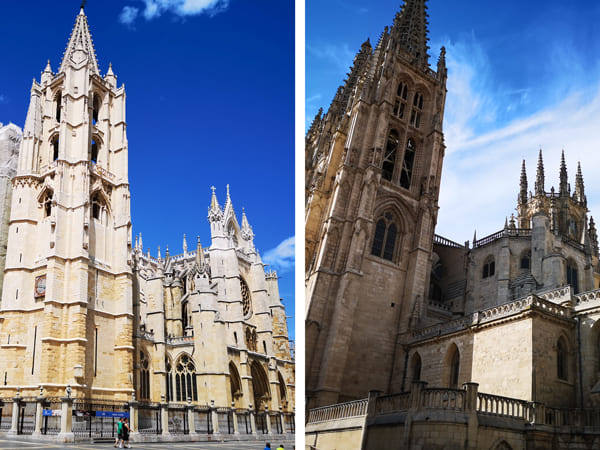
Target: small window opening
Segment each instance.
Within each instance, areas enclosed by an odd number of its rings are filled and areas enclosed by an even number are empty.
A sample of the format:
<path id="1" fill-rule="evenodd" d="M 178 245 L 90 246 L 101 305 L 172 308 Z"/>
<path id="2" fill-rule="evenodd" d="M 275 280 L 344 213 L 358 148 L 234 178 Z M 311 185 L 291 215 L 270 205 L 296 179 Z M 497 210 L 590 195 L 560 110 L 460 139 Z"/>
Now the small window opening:
<path id="1" fill-rule="evenodd" d="M 267 351 L 267 346 L 265 341 L 263 339 L 263 344 L 264 352 L 265 354 L 269 353 Z"/>
<path id="2" fill-rule="evenodd" d="M 98 145 L 96 141 L 94 140 L 92 140 L 91 147 L 91 158 L 90 158 L 92 162 L 97 163 L 98 155 Z"/>
<path id="3" fill-rule="evenodd" d="M 93 100 L 92 121 L 93 126 L 94 124 L 95 126 L 98 121 L 99 111 L 99 99 L 97 94 L 93 94 Z"/>
<path id="4" fill-rule="evenodd" d="M 59 137 L 57 136 L 55 136 L 52 141 L 53 157 L 53 161 L 55 161 L 58 159 L 59 155 Z"/>
<path id="5" fill-rule="evenodd" d="M 493 276 L 495 273 L 495 261 L 492 259 L 488 259 L 484 265 L 483 267 L 482 274 L 482 278 L 487 278 Z"/>
<path id="6" fill-rule="evenodd" d="M 56 110 L 55 117 L 57 122 L 60 122 L 61 118 L 61 110 L 62 96 L 61 92 L 58 92 L 57 96 L 56 94 Z"/>

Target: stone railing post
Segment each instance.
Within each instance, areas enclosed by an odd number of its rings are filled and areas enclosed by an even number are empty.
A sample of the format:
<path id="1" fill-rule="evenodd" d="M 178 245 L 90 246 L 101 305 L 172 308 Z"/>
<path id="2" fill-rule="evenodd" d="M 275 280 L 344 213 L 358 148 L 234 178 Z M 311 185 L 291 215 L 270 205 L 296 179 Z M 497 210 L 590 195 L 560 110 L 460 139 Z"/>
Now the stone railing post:
<path id="1" fill-rule="evenodd" d="M 532 424 L 546 424 L 545 405 L 541 403 L 537 402 L 533 402 L 531 405 L 532 413 L 530 418 Z"/>
<path id="2" fill-rule="evenodd" d="M 33 436 L 39 437 L 41 434 L 41 430 L 43 418 L 43 404 L 45 399 L 42 395 L 42 392 L 40 392 L 40 396 L 37 399 L 35 419 L 35 426 Z"/>
<path id="3" fill-rule="evenodd" d="M 420 381 L 412 381 L 411 388 L 409 395 L 409 408 L 406 416 L 404 428 L 404 448 L 410 448 L 410 445 L 412 436 L 412 418 L 415 413 L 421 409 L 422 399 L 422 393 L 428 382 Z"/>
<path id="4" fill-rule="evenodd" d="M 162 397 L 161 395 L 160 412 L 160 417 L 161 423 L 162 435 L 170 435 L 169 428 L 168 405 L 168 403 L 164 401 L 165 399 L 164 394 Z"/>
<path id="5" fill-rule="evenodd" d="M 252 404 L 249 404 L 249 412 L 251 429 L 251 433 L 256 436 L 257 432 L 255 418 L 254 412 L 252 406 Z"/>
<path id="6" fill-rule="evenodd" d="M 465 389 L 465 393 L 464 408 L 465 412 L 476 412 L 477 408 L 478 383 L 468 382 L 463 384 L 463 388 Z"/>
<path id="7" fill-rule="evenodd" d="M 139 402 L 133 400 L 128 403 L 129 409 L 129 422 L 131 431 L 130 434 L 131 440 L 135 442 L 137 436 L 139 436 L 138 412 Z"/>
<path id="8" fill-rule="evenodd" d="M 377 398 L 381 395 L 382 391 L 376 390 L 369 390 L 368 395 L 367 406 L 365 419 L 363 423 L 362 434 L 362 443 L 360 448 L 366 448 L 367 444 L 368 425 L 367 424 L 368 419 L 376 416 L 376 408 Z"/>
<path id="9" fill-rule="evenodd" d="M 423 381 L 412 381 L 411 388 L 409 396 L 409 410 L 417 410 L 421 409 L 422 405 L 422 392 L 426 387 L 428 383 Z"/>
<path id="10" fill-rule="evenodd" d="M 211 399 L 211 405 L 210 410 L 211 418 L 213 426 L 213 434 L 216 435 L 220 434 L 219 423 L 219 419 L 217 409 L 214 405 L 215 405 L 215 401 Z"/>
<path id="11" fill-rule="evenodd" d="M 18 390 L 16 395 L 13 399 L 13 404 L 11 426 L 10 430 L 8 431 L 8 435 L 18 435 L 18 423 L 20 411 L 21 400 L 19 396 Z"/>
<path id="12" fill-rule="evenodd" d="M 235 408 L 235 402 L 232 401 L 231 404 L 232 415 L 234 435 L 238 435 L 239 433 L 238 425 L 237 416 Z"/>
<path id="13" fill-rule="evenodd" d="M 188 423 L 188 430 L 189 434 L 196 434 L 194 410 L 194 406 L 191 403 L 191 399 L 188 399 L 188 404 L 186 408 L 187 419 Z"/>
<path id="14" fill-rule="evenodd" d="M 69 443 L 74 442 L 74 434 L 72 430 L 72 407 L 74 399 L 70 395 L 70 389 L 68 386 L 68 396 L 61 398 L 61 428 L 57 438 L 58 442 Z"/>
<path id="15" fill-rule="evenodd" d="M 382 391 L 376 390 L 372 390 L 368 392 L 367 414 L 368 418 L 373 417 L 376 415 L 376 403 L 377 399 L 382 393 Z"/>
<path id="16" fill-rule="evenodd" d="M 477 450 L 478 426 L 477 406 L 478 394 L 478 383 L 468 382 L 463 384 L 463 387 L 465 391 L 464 410 L 468 417 L 467 428 L 467 437 L 466 448 L 468 449 Z"/>
<path id="17" fill-rule="evenodd" d="M 267 430 L 267 434 L 272 434 L 272 429 L 270 416 L 268 406 L 265 405 L 265 419 Z"/>

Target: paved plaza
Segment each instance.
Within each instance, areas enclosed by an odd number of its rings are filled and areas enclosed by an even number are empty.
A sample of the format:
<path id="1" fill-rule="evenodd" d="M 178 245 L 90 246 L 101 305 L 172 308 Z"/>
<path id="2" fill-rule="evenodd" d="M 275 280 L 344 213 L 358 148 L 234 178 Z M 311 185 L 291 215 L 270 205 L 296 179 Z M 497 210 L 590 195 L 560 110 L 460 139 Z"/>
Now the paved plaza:
<path id="1" fill-rule="evenodd" d="M 132 448 L 142 449 L 185 450 L 191 449 L 198 450 L 263 450 L 266 441 L 230 441 L 226 442 L 183 442 L 141 443 L 137 444 L 133 443 Z M 94 450 L 104 449 L 107 450 L 114 448 L 112 443 L 91 443 L 87 442 L 83 443 L 66 444 L 38 441 L 26 440 L 13 440 L 2 437 L 0 440 L 0 449 L 5 450 L 24 450 L 47 449 Z M 276 449 L 278 445 L 283 444 L 286 450 L 290 450 L 294 449 L 294 441 L 271 441 L 271 446 L 272 450 Z"/>

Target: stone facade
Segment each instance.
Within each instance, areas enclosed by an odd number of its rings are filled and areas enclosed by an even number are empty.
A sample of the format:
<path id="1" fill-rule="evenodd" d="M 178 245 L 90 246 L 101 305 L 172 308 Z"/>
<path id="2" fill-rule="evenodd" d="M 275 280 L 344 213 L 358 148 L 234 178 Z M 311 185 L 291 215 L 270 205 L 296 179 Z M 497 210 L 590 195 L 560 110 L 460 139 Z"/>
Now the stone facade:
<path id="1" fill-rule="evenodd" d="M 435 72 L 427 67 L 426 46 L 425 1 L 407 0 L 390 29 L 386 28 L 374 51 L 365 42 L 345 85 L 340 88 L 326 115 L 318 114 L 306 136 L 306 332 L 307 396 L 309 408 L 365 398 L 371 390 L 406 400 L 416 384 L 424 382 L 431 387 L 409 421 L 374 416 L 364 442 L 347 448 L 382 448 L 384 442 L 403 442 L 402 448 L 547 448 L 554 439 L 561 449 L 576 442 L 598 442 L 600 423 L 581 419 L 578 423 L 592 433 L 566 436 L 543 427 L 529 434 L 525 430 L 532 424 L 575 425 L 574 415 L 597 417 L 600 388 L 600 306 L 598 240 L 594 221 L 588 214 L 582 169 L 578 166 L 572 191 L 563 154 L 556 188 L 546 189 L 543 156 L 540 149 L 534 183 L 529 184 L 524 162 L 516 184 L 517 216 L 510 215 L 494 234 L 461 244 L 434 234 L 437 211 L 437 189 L 444 150 L 441 126 L 446 75 L 443 49 Z M 435 417 L 428 412 L 430 400 L 443 391 L 448 396 L 470 395 L 461 387 L 477 384 L 479 395 L 471 407 L 484 417 L 474 426 L 462 405 L 458 414 Z M 502 419 L 491 423 L 484 405 L 493 396 L 495 404 L 505 402 L 533 411 L 540 404 L 549 415 L 517 426 Z M 310 439 L 333 442 L 358 430 L 338 426 L 344 416 L 311 425 Z M 412 116 L 425 91 L 420 125 Z M 410 411 L 411 406 L 396 404 L 390 411 Z M 415 137 L 414 155 L 406 137 Z M 366 123 L 361 114 L 371 112 Z"/>
<path id="2" fill-rule="evenodd" d="M 253 240 L 253 232 L 245 213 L 239 223 L 228 192 L 224 208 L 219 205 L 214 188 L 209 212 L 211 246 L 203 248 L 199 240 L 189 252 L 184 235 L 184 253 L 178 256 L 144 253 L 141 233 L 132 243 L 124 86 L 119 87 L 112 66 L 101 76 L 83 7 L 78 15 L 61 64 L 56 74 L 48 63 L 39 81 L 34 81 L 15 174 L 0 160 L 1 175 L 11 187 L 0 192 L 1 198 L 13 198 L 8 209 L 3 203 L 0 216 L 10 213 L 0 315 L 0 398 L 35 398 L 42 387 L 44 397 L 64 397 L 66 390 L 76 403 L 84 399 L 98 401 L 140 401 L 145 405 L 186 404 L 199 407 L 238 409 L 241 414 L 273 412 L 292 414 L 294 407 L 294 362 L 275 272 L 266 272 Z M 21 140 L 16 126 L 0 128 L 0 156 L 15 159 L 16 147 L 5 144 Z M 211 424 L 209 433 L 218 432 L 218 424 Z"/>

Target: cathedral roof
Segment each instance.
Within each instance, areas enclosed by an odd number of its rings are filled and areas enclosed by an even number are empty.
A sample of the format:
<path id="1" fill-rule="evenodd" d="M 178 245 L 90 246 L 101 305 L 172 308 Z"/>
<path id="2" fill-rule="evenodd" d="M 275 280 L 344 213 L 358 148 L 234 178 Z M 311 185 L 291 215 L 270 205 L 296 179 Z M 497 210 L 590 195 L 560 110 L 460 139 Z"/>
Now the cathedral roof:
<path id="1" fill-rule="evenodd" d="M 87 55 L 88 65 L 92 73 L 99 75 L 98 65 L 94 47 L 88 25 L 86 16 L 82 7 L 75 21 L 75 23 L 60 66 L 59 72 L 64 72 L 69 64 L 76 63 L 80 60 L 84 60 L 83 54 Z"/>

